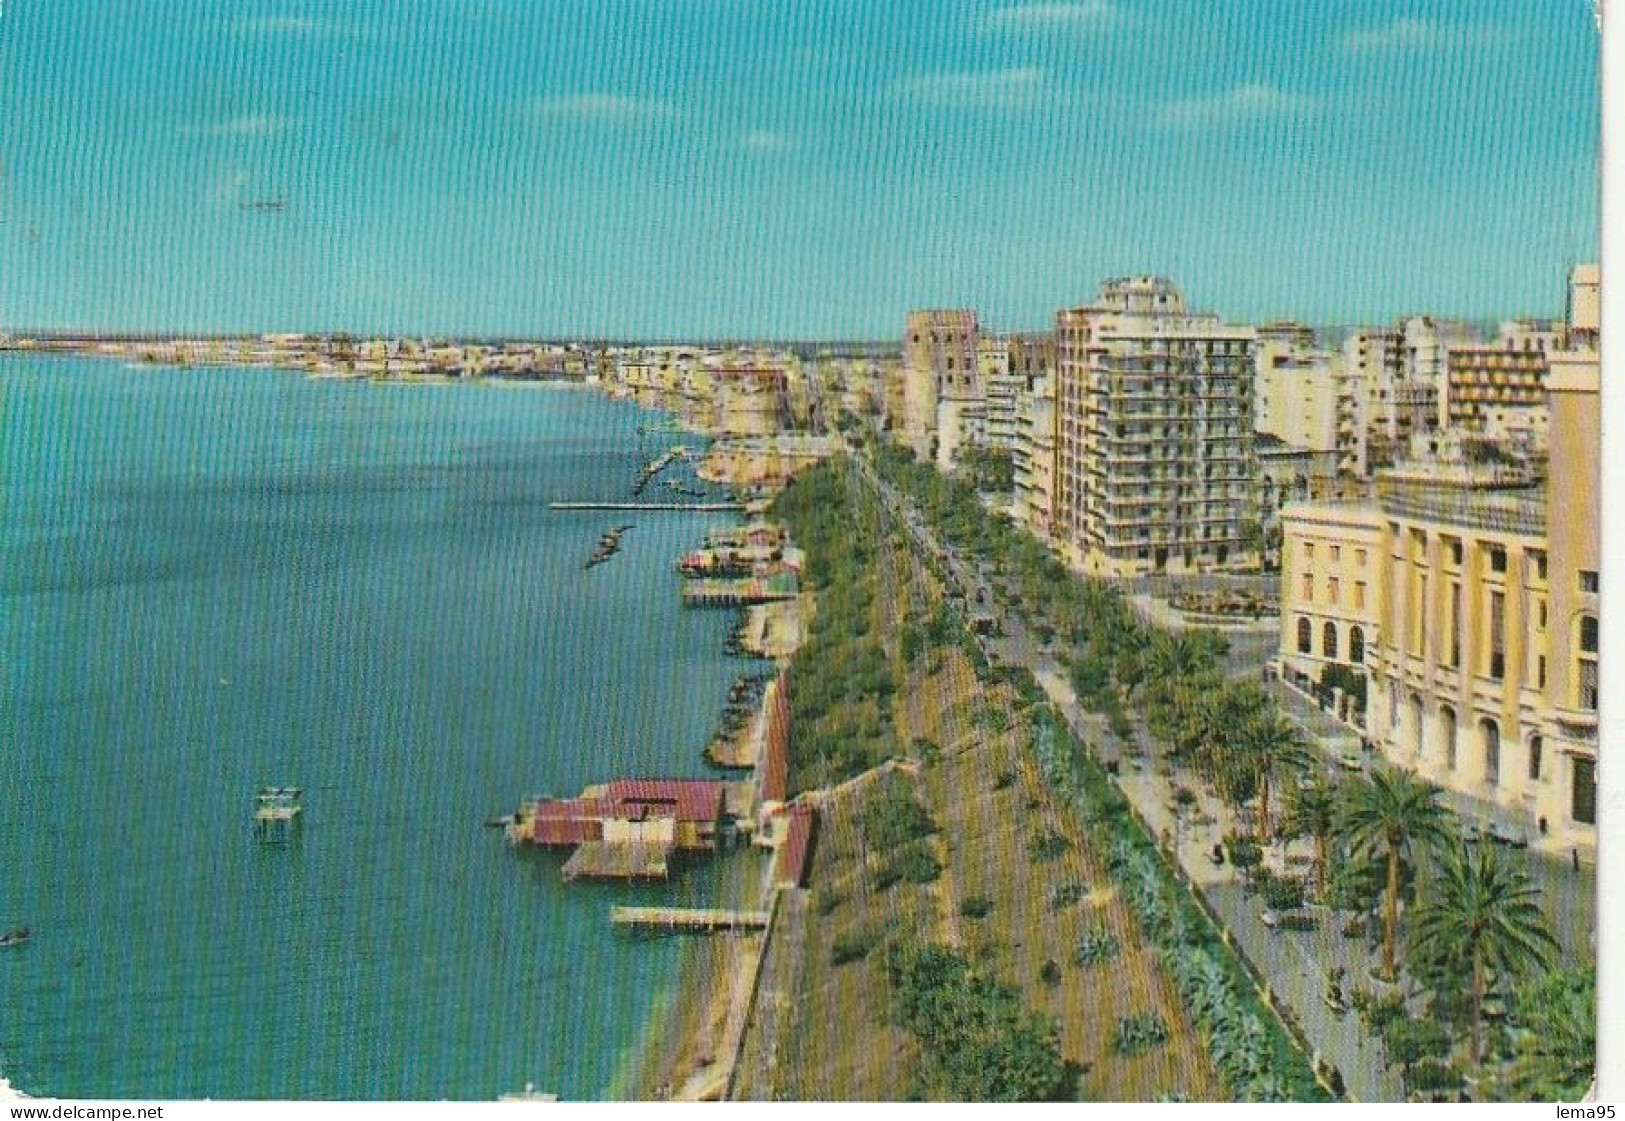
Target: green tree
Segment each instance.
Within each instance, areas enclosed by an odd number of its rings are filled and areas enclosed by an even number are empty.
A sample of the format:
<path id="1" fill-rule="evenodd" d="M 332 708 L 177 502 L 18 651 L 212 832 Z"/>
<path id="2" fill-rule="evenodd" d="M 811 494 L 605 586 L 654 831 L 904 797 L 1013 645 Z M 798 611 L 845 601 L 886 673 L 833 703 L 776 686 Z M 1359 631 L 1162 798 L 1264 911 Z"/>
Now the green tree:
<path id="1" fill-rule="evenodd" d="M 1458 844 L 1442 862 L 1425 901 L 1418 906 L 1410 929 L 1410 951 L 1414 957 L 1470 970 L 1471 1024 L 1471 1056 L 1475 1066 L 1481 1063 L 1483 1003 L 1492 981 L 1513 985 L 1534 970 L 1549 968 L 1558 945 L 1536 901 L 1538 892 L 1523 869 L 1513 866 L 1496 846 Z"/>
<path id="2" fill-rule="evenodd" d="M 1381 770 L 1348 785 L 1341 820 L 1341 831 L 1357 855 L 1384 854 L 1387 863 L 1384 902 L 1383 975 L 1391 980 L 1397 978 L 1396 951 L 1401 865 L 1407 853 L 1416 847 L 1441 845 L 1447 836 L 1447 813 L 1440 803 L 1438 789 L 1407 772 Z"/>
<path id="3" fill-rule="evenodd" d="M 1517 1027 L 1513 1041 L 1513 1060 L 1504 1088 L 1506 1098 L 1531 1101 L 1579 1101 L 1596 1075 L 1597 986 L 1594 966 L 1552 973 L 1521 989 L 1516 999 Z"/>
<path id="4" fill-rule="evenodd" d="M 1235 741 L 1240 754 L 1249 760 L 1257 775 L 1259 806 L 1258 834 L 1261 843 L 1267 843 L 1272 836 L 1271 795 L 1276 785 L 1287 777 L 1301 774 L 1313 761 L 1302 733 L 1296 725 L 1277 710 L 1262 714 L 1243 724 Z"/>
<path id="5" fill-rule="evenodd" d="M 1294 786 L 1286 800 L 1286 824 L 1291 835 L 1311 838 L 1316 848 L 1312 873 L 1317 890 L 1325 890 L 1329 849 L 1336 832 L 1339 797 L 1337 785 L 1324 777 L 1318 776 L 1308 783 Z"/>

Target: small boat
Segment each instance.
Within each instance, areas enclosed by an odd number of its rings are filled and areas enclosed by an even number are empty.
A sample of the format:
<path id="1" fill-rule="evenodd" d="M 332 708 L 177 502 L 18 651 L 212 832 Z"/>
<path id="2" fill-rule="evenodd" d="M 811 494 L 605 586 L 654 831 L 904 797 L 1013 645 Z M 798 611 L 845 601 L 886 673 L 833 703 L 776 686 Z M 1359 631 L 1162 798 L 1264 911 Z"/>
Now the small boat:
<path id="1" fill-rule="evenodd" d="M 27 943 L 31 937 L 31 931 L 29 927 L 24 926 L 12 930 L 0 936 L 0 948 L 16 946 Z"/>

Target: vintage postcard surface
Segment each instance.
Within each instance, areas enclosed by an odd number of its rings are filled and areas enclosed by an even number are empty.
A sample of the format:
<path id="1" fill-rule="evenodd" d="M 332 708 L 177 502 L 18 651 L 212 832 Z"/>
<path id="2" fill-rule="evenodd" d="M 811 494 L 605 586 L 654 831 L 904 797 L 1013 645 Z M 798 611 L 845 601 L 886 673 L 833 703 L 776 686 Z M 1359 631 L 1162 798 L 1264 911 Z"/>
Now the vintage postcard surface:
<path id="1" fill-rule="evenodd" d="M 1582 0 L 871 0 L 2 0 L 0 50 L 0 1097 L 155 1100 L 1578 1101 L 1595 1087 L 1599 736 L 1599 10 Z"/>

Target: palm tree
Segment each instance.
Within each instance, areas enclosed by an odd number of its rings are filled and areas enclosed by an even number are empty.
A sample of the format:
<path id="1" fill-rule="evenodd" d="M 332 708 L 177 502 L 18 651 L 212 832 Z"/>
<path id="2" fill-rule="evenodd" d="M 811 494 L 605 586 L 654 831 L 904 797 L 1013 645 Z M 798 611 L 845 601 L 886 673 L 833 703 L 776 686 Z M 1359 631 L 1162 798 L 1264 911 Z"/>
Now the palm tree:
<path id="1" fill-rule="evenodd" d="M 1386 853 L 1387 879 L 1385 894 L 1383 975 L 1390 980 L 1396 979 L 1396 942 L 1401 860 L 1406 851 L 1417 846 L 1442 844 L 1447 836 L 1447 812 L 1438 800 L 1438 789 L 1406 771 L 1379 771 L 1348 786 L 1339 829 L 1359 856 Z"/>
<path id="2" fill-rule="evenodd" d="M 1312 764 L 1312 758 L 1301 730 L 1278 710 L 1260 713 L 1244 723 L 1235 742 L 1242 755 L 1249 760 L 1258 778 L 1258 793 L 1260 806 L 1258 837 L 1260 843 L 1267 844 L 1272 836 L 1270 808 L 1271 794 L 1276 782 L 1290 774 L 1300 774 Z"/>
<path id="3" fill-rule="evenodd" d="M 1538 892 L 1523 869 L 1513 866 L 1491 845 L 1469 845 L 1458 841 L 1439 869 L 1426 903 L 1417 908 L 1409 935 L 1412 955 L 1443 963 L 1459 963 L 1471 969 L 1471 1057 L 1476 1067 L 1482 1060 L 1482 1009 L 1491 973 L 1499 980 L 1515 982 L 1533 969 L 1549 969 L 1558 945 L 1536 901 Z"/>
<path id="4" fill-rule="evenodd" d="M 1286 809 L 1288 824 L 1294 835 L 1310 837 L 1315 844 L 1314 880 L 1318 890 L 1325 890 L 1329 845 L 1336 832 L 1338 822 L 1337 818 L 1341 795 L 1338 784 L 1319 776 L 1308 784 L 1294 787 L 1288 798 Z"/>
<path id="5" fill-rule="evenodd" d="M 1151 643 L 1145 659 L 1146 675 L 1148 679 L 1185 680 L 1200 676 L 1211 668 L 1211 654 L 1208 643 L 1197 632 L 1189 631 L 1170 632 L 1164 631 L 1156 634 Z"/>

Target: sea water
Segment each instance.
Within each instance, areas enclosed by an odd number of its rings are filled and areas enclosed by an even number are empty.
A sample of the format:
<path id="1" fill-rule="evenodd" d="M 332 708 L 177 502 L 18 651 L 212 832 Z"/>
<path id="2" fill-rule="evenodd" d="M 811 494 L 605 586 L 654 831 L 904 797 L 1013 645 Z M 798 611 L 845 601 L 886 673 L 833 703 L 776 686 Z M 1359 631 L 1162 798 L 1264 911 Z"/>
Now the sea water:
<path id="1" fill-rule="evenodd" d="M 531 1083 L 569 1098 L 599 1097 L 673 980 L 679 944 L 612 933 L 611 903 L 703 900 L 712 869 L 702 865 L 661 886 L 564 885 L 561 855 L 517 851 L 483 821 L 535 793 L 573 794 L 584 784 L 622 775 L 695 776 L 730 681 L 752 665 L 722 652 L 732 613 L 682 610 L 672 562 L 723 515 L 549 511 L 553 499 L 626 499 L 640 467 L 675 439 L 638 433 L 660 414 L 589 393 L 470 385 L 356 384 L 265 370 L 136 368 L 98 360 L 13 355 L 0 363 L 0 928 L 31 925 L 32 943 L 0 952 L 0 1073 L 26 1093 L 75 1097 L 489 1099 Z M 255 793 L 265 784 L 302 786 L 307 810 L 291 844 L 261 844 L 251 827 Z M 582 570 L 600 533 L 633 522 L 614 560 Z"/>

